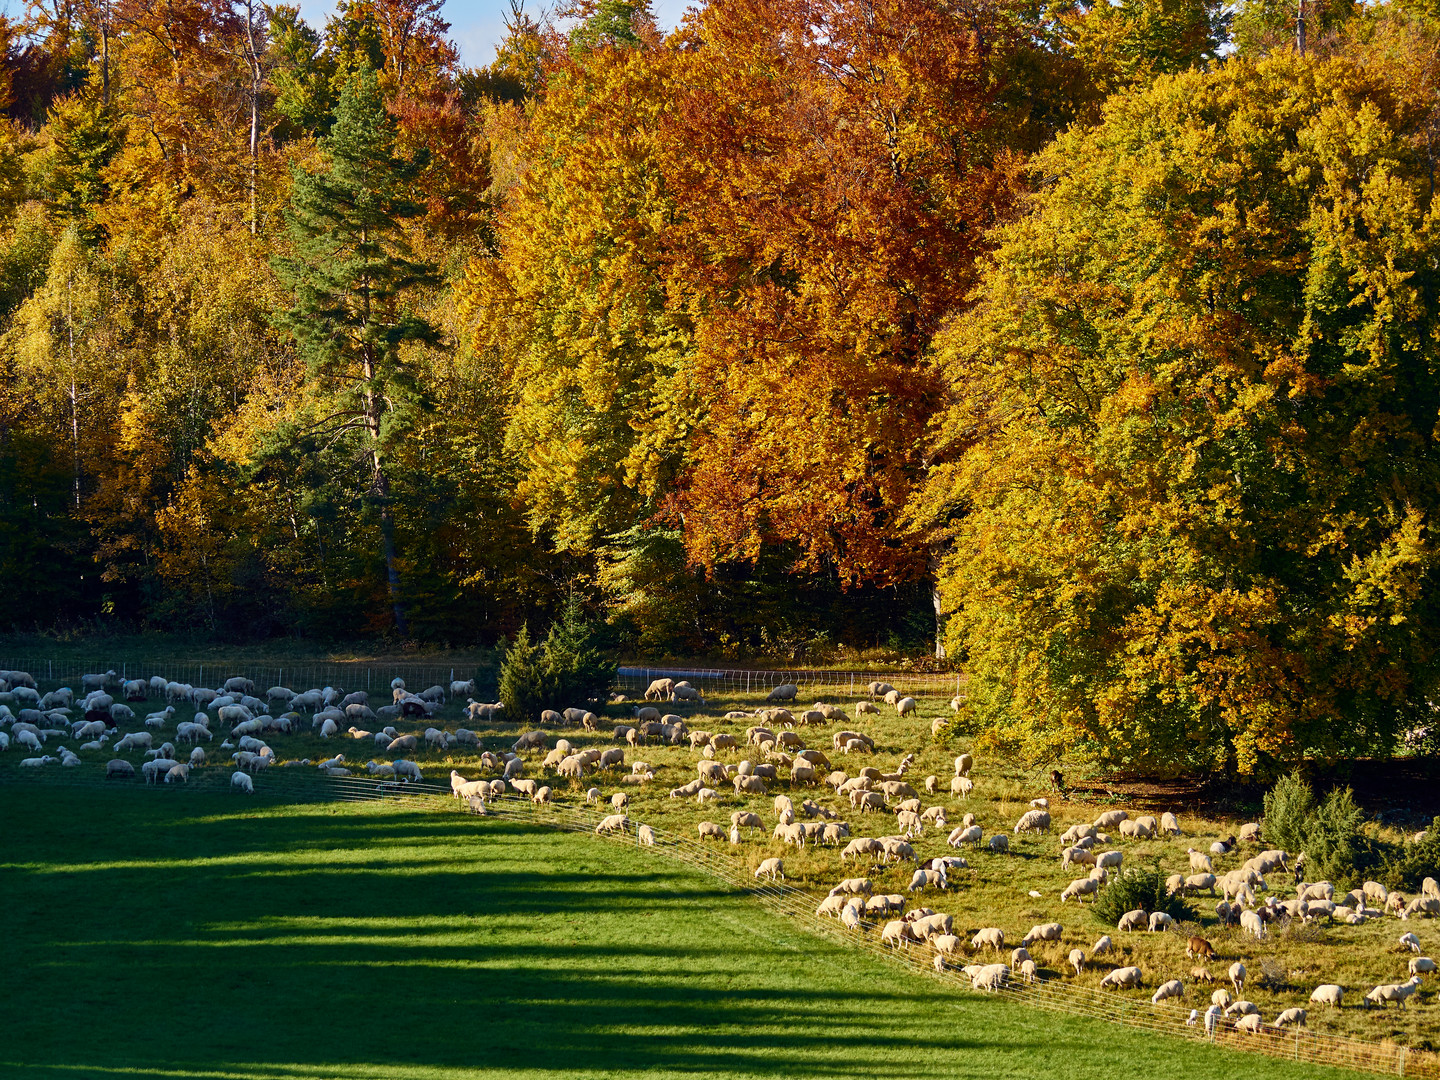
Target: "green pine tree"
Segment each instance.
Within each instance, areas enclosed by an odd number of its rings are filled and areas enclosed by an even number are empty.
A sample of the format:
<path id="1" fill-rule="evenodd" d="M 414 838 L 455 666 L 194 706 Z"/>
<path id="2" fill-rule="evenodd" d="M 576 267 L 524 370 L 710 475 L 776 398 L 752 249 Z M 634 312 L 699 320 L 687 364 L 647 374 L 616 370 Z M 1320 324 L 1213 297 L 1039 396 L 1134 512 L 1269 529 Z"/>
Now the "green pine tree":
<path id="1" fill-rule="evenodd" d="M 295 293 L 295 305 L 277 319 L 292 334 L 311 374 L 332 395 L 327 416 L 312 429 L 312 434 L 358 433 L 364 441 L 369 500 L 378 512 L 389 594 L 398 632 L 407 633 L 385 448 L 406 403 L 418 397 L 418 389 L 400 354 L 403 342 L 437 342 L 438 331 L 408 308 L 405 296 L 438 280 L 434 265 L 414 259 L 400 223 L 419 214 L 423 208 L 407 196 L 407 187 L 425 164 L 423 158 L 407 160 L 396 156 L 394 124 L 387 111 L 373 69 L 363 67 L 343 87 L 331 131 L 321 142 L 330 167 L 316 174 L 296 170 L 289 219 L 293 256 L 274 259 L 276 274 Z"/>

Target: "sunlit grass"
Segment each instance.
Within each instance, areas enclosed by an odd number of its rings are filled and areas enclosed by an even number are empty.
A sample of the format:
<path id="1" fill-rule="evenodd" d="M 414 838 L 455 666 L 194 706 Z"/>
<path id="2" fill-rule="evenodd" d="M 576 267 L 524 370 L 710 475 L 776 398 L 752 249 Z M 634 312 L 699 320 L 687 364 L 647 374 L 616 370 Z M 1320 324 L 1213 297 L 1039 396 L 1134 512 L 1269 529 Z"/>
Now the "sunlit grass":
<path id="1" fill-rule="evenodd" d="M 196 792 L 183 803 L 131 790 L 76 791 L 0 786 L 0 813 L 9 826 L 0 886 L 7 915 L 7 1028 L 0 1077 L 194 1077 L 251 1080 L 578 1076 L 1034 1078 L 1075 1075 L 1078 1060 L 1102 1064 L 1108 1079 L 1232 1077 L 1250 1067 L 1280 1080 L 1328 1074 L 1026 1009 L 1010 1002 L 958 992 L 808 933 L 664 858 L 594 840 L 453 814 L 431 814 L 389 805 L 256 805 Z"/>

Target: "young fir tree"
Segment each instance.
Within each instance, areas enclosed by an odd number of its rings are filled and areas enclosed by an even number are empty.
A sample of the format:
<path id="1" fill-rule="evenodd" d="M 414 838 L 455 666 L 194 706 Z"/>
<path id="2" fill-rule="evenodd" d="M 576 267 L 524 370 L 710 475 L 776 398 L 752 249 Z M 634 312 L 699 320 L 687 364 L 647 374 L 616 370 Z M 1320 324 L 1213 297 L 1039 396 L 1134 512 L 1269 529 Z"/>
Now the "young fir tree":
<path id="1" fill-rule="evenodd" d="M 330 134 L 320 141 L 330 166 L 317 174 L 296 170 L 289 218 L 294 256 L 273 261 L 278 276 L 295 293 L 295 305 L 279 317 L 279 324 L 292 334 L 313 378 L 329 393 L 328 413 L 313 432 L 337 437 L 356 431 L 364 441 L 368 496 L 378 513 L 389 594 L 398 631 L 407 633 L 386 457 L 387 440 L 402 406 L 419 392 L 400 355 L 403 342 L 436 342 L 438 331 L 406 307 L 406 293 L 437 281 L 434 265 L 414 260 L 400 223 L 419 214 L 423 207 L 406 196 L 407 187 L 426 162 L 421 158 L 406 160 L 396 156 L 394 128 L 373 70 L 363 67 L 343 87 Z"/>

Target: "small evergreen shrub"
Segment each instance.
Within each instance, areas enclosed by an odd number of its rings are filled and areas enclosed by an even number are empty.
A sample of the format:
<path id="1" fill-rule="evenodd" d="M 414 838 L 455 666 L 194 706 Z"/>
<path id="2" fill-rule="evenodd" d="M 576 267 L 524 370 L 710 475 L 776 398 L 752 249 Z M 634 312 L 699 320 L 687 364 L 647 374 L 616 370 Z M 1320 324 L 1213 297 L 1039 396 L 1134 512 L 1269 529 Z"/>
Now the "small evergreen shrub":
<path id="1" fill-rule="evenodd" d="M 1149 867 L 1130 867 L 1112 873 L 1108 882 L 1101 888 L 1090 910 L 1098 921 L 1113 929 L 1124 914 L 1132 910 L 1143 909 L 1148 913 L 1165 912 L 1177 921 L 1195 918 L 1195 912 L 1182 896 L 1168 894 L 1166 887 L 1166 874 L 1157 863 Z"/>
<path id="2" fill-rule="evenodd" d="M 1264 798 L 1263 834 L 1268 845 L 1290 852 L 1304 851 L 1307 823 L 1317 805 L 1312 787 L 1297 771 L 1278 780 Z"/>
<path id="3" fill-rule="evenodd" d="M 499 698 L 504 704 L 506 718 L 517 722 L 536 723 L 543 711 L 602 704 L 616 674 L 616 666 L 603 647 L 598 627 L 586 618 L 578 598 L 572 594 L 560 616 L 551 627 L 543 645 L 531 642 L 527 625 L 504 647 L 500 663 Z"/>

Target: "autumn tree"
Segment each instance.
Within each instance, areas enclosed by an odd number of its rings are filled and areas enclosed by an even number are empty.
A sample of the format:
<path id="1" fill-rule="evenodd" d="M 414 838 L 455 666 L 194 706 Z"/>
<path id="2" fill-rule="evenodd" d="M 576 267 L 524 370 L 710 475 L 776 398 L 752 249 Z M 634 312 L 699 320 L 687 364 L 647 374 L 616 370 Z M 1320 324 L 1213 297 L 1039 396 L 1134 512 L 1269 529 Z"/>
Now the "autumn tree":
<path id="1" fill-rule="evenodd" d="M 952 402 L 934 424 L 937 458 L 916 511 L 946 555 L 942 575 L 951 643 L 970 671 L 969 706 L 991 740 L 1036 761 L 1067 754 L 1110 767 L 1267 774 L 1300 757 L 1333 758 L 1389 748 L 1398 732 L 1431 716 L 1440 616 L 1432 581 L 1440 504 L 1437 233 L 1428 209 L 1428 184 L 1411 146 L 1428 112 L 1394 93 L 1380 66 L 1279 55 L 1258 63 L 1235 59 L 1212 73 L 1183 73 L 1111 100 L 1099 127 L 1069 132 L 1034 162 L 1043 177 L 1025 218 L 1002 229 L 970 310 L 936 341 Z"/>
<path id="2" fill-rule="evenodd" d="M 676 104 L 665 112 L 664 177 L 678 209 L 667 235 L 669 293 L 695 322 L 693 380 L 700 417 L 684 476 L 669 506 L 684 523 L 689 557 L 708 567 L 727 560 L 753 560 L 767 544 L 794 544 L 798 571 L 835 566 L 845 581 L 891 583 L 925 573 L 925 552 L 901 539 L 900 515 L 921 472 L 925 428 L 939 401 L 940 384 L 924 360 L 931 337 L 973 284 L 975 259 L 986 249 L 985 229 L 1009 213 L 1013 165 L 990 114 L 996 60 L 1013 47 L 1013 24 L 998 6 L 968 13 L 918 0 L 856 0 L 780 5 L 754 0 L 716 0 L 694 17 L 676 48 Z"/>
<path id="3" fill-rule="evenodd" d="M 407 626 L 396 545 L 387 453 L 397 413 L 415 393 L 413 378 L 401 354 L 404 343 L 434 341 L 435 329 L 411 310 L 406 297 L 435 279 L 432 267 L 413 258 L 401 224 L 422 210 L 405 192 L 424 162 L 396 156 L 394 122 L 387 112 L 375 72 L 363 68 L 343 89 L 330 134 L 320 142 L 329 166 L 319 173 L 296 172 L 289 225 L 295 254 L 275 259 L 277 276 L 295 293 L 295 303 L 279 320 L 294 338 L 317 387 L 324 388 L 311 429 L 338 440 L 352 433 L 360 437 L 366 462 L 367 496 L 378 516 L 390 601 L 397 628 L 404 634 Z"/>
<path id="4" fill-rule="evenodd" d="M 660 170 L 656 139 L 668 92 L 663 67 L 640 51 L 605 49 L 557 63 L 536 109 L 522 153 L 531 163 L 500 224 L 501 257 L 471 263 L 464 299 L 476 325 L 476 349 L 510 372 L 513 404 L 505 437 L 522 470 L 518 487 L 532 526 L 562 551 L 591 554 L 611 535 L 656 512 L 675 475 L 694 413 L 688 382 L 689 333 L 670 307 L 662 274 L 664 228 L 675 212 Z"/>

